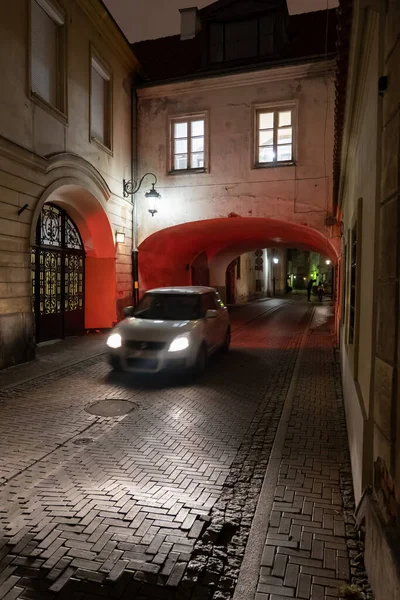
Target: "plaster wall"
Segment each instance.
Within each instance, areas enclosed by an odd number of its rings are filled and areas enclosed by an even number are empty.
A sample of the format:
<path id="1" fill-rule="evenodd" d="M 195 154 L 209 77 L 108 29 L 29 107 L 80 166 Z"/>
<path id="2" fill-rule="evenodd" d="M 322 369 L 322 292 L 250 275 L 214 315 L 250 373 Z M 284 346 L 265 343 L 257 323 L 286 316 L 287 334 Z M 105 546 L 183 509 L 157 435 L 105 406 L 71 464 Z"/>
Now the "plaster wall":
<path id="1" fill-rule="evenodd" d="M 66 37 L 66 114 L 58 114 L 44 103 L 36 100 L 30 90 L 30 53 L 29 36 L 30 0 L 16 0 L 3 11 L 0 23 L 0 77 L 4 93 L 0 94 L 0 367 L 33 357 L 34 327 L 31 305 L 30 251 L 36 220 L 44 201 L 57 201 L 56 196 L 46 193 L 50 188 L 54 191 L 72 182 L 81 193 L 82 220 L 80 231 L 85 243 L 85 249 L 92 262 L 101 256 L 101 250 L 93 246 L 93 239 L 85 234 L 85 220 L 93 215 L 93 205 L 88 201 L 88 193 L 106 217 L 113 251 L 107 255 L 107 283 L 111 287 L 114 307 L 107 310 L 107 322 L 110 327 L 123 306 L 131 302 L 132 286 L 131 267 L 132 203 L 122 197 L 122 180 L 130 177 L 131 151 L 131 112 L 130 81 L 138 65 L 128 45 L 98 0 L 60 0 L 58 4 L 65 15 Z M 96 144 L 90 139 L 90 75 L 92 46 L 108 65 L 112 74 L 112 142 L 111 151 Z M 104 326 L 91 309 L 88 301 L 86 327 Z M 71 213 L 79 200 L 63 194 L 63 208 Z M 115 245 L 115 231 L 125 232 L 125 243 Z M 99 265 L 87 272 L 105 275 Z M 25 205 L 29 206 L 18 216 L 17 210 Z M 16 335 L 23 341 L 19 344 L 15 341 Z M 100 292 L 97 301 L 102 302 Z"/>
<path id="2" fill-rule="evenodd" d="M 263 271 L 256 271 L 255 266 L 255 252 L 250 252 L 240 256 L 241 265 L 240 270 L 240 278 L 235 278 L 235 304 L 243 304 L 250 301 L 267 296 L 269 292 L 268 263 L 268 249 L 262 249 Z M 257 279 L 261 281 L 261 289 L 257 291 L 256 284 Z"/>
<path id="3" fill-rule="evenodd" d="M 344 231 L 342 253 L 347 252 L 347 261 L 346 312 L 342 319 L 342 359 L 344 394 L 356 499 L 358 503 L 364 486 L 369 483 L 363 473 L 368 448 L 372 446 L 371 431 L 366 428 L 366 422 L 370 414 L 373 334 L 374 282 L 376 209 L 376 148 L 378 107 L 377 103 L 376 82 L 378 78 L 378 30 L 376 21 L 371 23 L 370 44 L 365 49 L 358 73 L 362 73 L 364 77 L 357 91 L 357 103 L 352 124 L 351 142 L 348 146 L 345 167 L 346 177 L 344 181 L 342 198 Z M 354 343 L 350 344 L 348 334 L 350 290 L 351 233 L 354 227 L 357 227 L 357 266 L 356 317 Z"/>
<path id="4" fill-rule="evenodd" d="M 270 217 L 310 226 L 329 237 L 332 229 L 325 227 L 325 217 L 331 210 L 331 189 L 334 89 L 332 63 L 317 64 L 266 70 L 258 72 L 216 77 L 194 81 L 143 88 L 138 90 L 139 132 L 138 173 L 154 172 L 158 178 L 157 188 L 162 195 L 156 216 L 152 218 L 148 213 L 144 191 L 137 194 L 139 222 L 139 244 L 158 230 L 190 221 L 226 217 L 232 213 L 246 217 Z M 296 163 L 290 167 L 254 168 L 254 118 L 256 105 L 292 102 L 296 108 Z M 207 112 L 209 165 L 205 173 L 189 173 L 169 174 L 169 118 L 202 112 Z"/>

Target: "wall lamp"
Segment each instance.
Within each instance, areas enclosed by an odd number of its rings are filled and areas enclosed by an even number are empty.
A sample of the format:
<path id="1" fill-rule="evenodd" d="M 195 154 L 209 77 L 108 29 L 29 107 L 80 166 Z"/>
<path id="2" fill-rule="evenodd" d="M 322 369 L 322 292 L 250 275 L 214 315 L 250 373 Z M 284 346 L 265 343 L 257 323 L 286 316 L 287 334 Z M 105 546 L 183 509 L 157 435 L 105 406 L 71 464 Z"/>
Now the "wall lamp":
<path id="1" fill-rule="evenodd" d="M 144 179 L 147 175 L 151 175 L 156 180 L 152 183 L 152 187 L 149 191 L 145 193 L 145 197 L 150 199 L 153 203 L 148 210 L 152 216 L 159 211 L 155 207 L 155 201 L 162 197 L 155 188 L 157 182 L 157 178 L 155 174 L 149 172 L 144 174 L 138 184 L 136 180 L 123 180 L 123 195 L 126 199 L 130 195 L 132 195 L 139 191 L 140 188 Z"/>
<path id="2" fill-rule="evenodd" d="M 331 260 L 326 260 L 326 264 L 329 265 L 331 264 Z"/>
<path id="3" fill-rule="evenodd" d="M 278 264 L 279 263 L 279 259 L 276 257 L 273 258 L 273 263 L 276 264 Z"/>
<path id="4" fill-rule="evenodd" d="M 121 232 L 116 232 L 116 243 L 122 243 L 122 245 L 125 241 L 125 233 Z"/>

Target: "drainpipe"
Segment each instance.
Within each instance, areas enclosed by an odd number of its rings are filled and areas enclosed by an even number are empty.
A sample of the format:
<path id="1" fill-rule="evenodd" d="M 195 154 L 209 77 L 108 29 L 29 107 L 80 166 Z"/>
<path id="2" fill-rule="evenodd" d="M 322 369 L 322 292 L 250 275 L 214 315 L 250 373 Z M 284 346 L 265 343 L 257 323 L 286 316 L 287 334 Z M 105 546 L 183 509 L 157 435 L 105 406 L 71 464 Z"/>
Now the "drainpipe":
<path id="1" fill-rule="evenodd" d="M 134 307 L 137 305 L 139 294 L 138 252 L 137 245 L 137 204 L 136 193 L 132 197 L 132 278 L 133 284 L 132 295 Z M 137 95 L 135 86 L 132 82 L 131 95 L 131 180 L 137 180 L 137 162 L 138 140 L 137 106 Z"/>

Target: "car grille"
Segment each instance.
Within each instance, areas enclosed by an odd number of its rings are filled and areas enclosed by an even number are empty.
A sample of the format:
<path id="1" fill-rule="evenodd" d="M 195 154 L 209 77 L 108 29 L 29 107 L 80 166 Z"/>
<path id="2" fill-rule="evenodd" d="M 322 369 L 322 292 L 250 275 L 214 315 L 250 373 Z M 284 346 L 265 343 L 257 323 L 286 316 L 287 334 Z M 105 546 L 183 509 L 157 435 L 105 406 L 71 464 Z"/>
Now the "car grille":
<path id="1" fill-rule="evenodd" d="M 153 351 L 158 351 L 164 349 L 166 345 L 166 342 L 150 341 L 125 340 L 125 346 L 130 349 L 136 350 Z"/>
<path id="2" fill-rule="evenodd" d="M 128 367 L 147 370 L 157 370 L 158 366 L 158 360 L 154 359 L 136 358 L 129 358 L 127 359 Z"/>

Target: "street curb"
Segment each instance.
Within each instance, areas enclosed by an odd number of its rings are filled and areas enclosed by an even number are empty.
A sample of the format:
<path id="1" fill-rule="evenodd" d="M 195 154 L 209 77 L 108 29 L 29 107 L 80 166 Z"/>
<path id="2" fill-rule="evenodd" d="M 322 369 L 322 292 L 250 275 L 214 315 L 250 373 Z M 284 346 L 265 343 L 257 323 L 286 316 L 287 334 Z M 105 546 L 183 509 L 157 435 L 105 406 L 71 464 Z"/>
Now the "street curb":
<path id="1" fill-rule="evenodd" d="M 233 600 L 255 600 L 262 556 L 269 524 L 269 519 L 274 500 L 274 495 L 277 484 L 287 430 L 292 410 L 293 401 L 301 362 L 306 340 L 308 336 L 316 307 L 312 307 L 308 324 L 303 334 L 290 384 L 279 422 L 263 482 L 247 543 L 234 594 Z"/>

